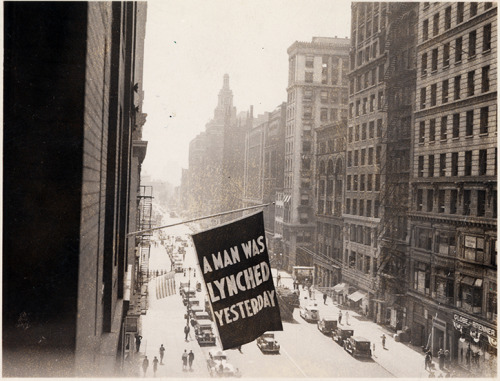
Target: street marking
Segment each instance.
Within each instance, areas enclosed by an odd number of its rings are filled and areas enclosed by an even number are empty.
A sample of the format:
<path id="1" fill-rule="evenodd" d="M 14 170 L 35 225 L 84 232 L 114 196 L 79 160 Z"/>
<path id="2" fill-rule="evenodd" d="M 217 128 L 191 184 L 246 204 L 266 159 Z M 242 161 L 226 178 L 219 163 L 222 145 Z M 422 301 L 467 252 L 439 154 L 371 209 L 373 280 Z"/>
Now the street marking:
<path id="1" fill-rule="evenodd" d="M 289 359 L 303 375 L 303 376 L 307 378 L 308 377 L 307 375 L 293 359 L 283 348 L 281 348 L 281 352 L 285 354 Z"/>

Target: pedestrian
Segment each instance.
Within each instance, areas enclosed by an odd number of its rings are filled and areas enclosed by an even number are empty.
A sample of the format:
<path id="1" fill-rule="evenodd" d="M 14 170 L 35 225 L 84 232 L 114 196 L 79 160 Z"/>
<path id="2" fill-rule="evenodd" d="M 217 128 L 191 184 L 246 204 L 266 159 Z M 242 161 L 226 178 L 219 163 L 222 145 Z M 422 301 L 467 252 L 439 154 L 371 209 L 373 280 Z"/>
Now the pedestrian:
<path id="1" fill-rule="evenodd" d="M 309 299 L 310 297 L 310 300 L 312 296 L 312 292 L 311 287 L 308 286 Z"/>
<path id="2" fill-rule="evenodd" d="M 345 316 L 346 325 L 349 325 L 349 314 L 347 310 Z"/>
<path id="3" fill-rule="evenodd" d="M 278 272 L 277 279 L 277 286 L 281 285 L 280 284 L 280 281 L 281 277 L 279 273 Z"/>
<path id="4" fill-rule="evenodd" d="M 443 370 L 444 366 L 444 362 L 445 358 L 443 349 L 441 347 L 438 352 L 438 357 L 439 369 L 442 370 Z"/>
<path id="5" fill-rule="evenodd" d="M 328 304 L 326 303 L 327 297 L 327 296 L 326 292 L 324 293 L 323 294 L 324 305 Z"/>
<path id="6" fill-rule="evenodd" d="M 241 348 L 243 347 L 240 345 L 236 348 L 238 349 L 240 353 L 243 353 Z"/>
<path id="7" fill-rule="evenodd" d="M 384 333 L 381 337 L 382 341 L 382 345 L 383 349 L 387 349 L 385 347 L 386 337 Z"/>
<path id="8" fill-rule="evenodd" d="M 188 337 L 190 330 L 190 328 L 188 324 L 187 323 L 184 329 L 185 336 L 185 340 L 186 342 L 188 341 Z"/>
<path id="9" fill-rule="evenodd" d="M 146 377 L 146 373 L 149 365 L 149 361 L 146 355 L 143 361 L 142 366 L 142 367 L 144 375 L 144 377 Z"/>
<path id="10" fill-rule="evenodd" d="M 342 311 L 339 311 L 338 320 L 338 321 L 341 326 L 342 322 L 341 324 L 342 318 Z"/>
<path id="11" fill-rule="evenodd" d="M 432 370 L 431 368 L 432 358 L 430 352 L 431 351 L 427 351 L 426 355 L 425 356 L 425 370 L 430 369 L 428 370 Z"/>
<path id="12" fill-rule="evenodd" d="M 142 338 L 142 336 L 138 334 L 136 334 L 135 337 L 136 348 L 136 352 L 139 352 L 140 347 Z"/>
<path id="13" fill-rule="evenodd" d="M 187 350 L 184 350 L 184 353 L 182 355 L 183 371 L 186 371 L 187 370 L 188 356 Z"/>
<path id="14" fill-rule="evenodd" d="M 194 359 L 194 354 L 191 349 L 188 355 L 189 366 L 189 370 L 193 371 L 192 370 L 192 366 Z"/>
<path id="15" fill-rule="evenodd" d="M 159 349 L 160 357 L 160 365 L 163 365 L 163 360 L 165 349 L 162 343 Z"/>
<path id="16" fill-rule="evenodd" d="M 445 368 L 451 369 L 451 361 L 450 354 L 449 350 L 445 350 L 444 352 L 445 362 Z"/>
<path id="17" fill-rule="evenodd" d="M 154 356 L 153 364 L 153 368 L 154 376 L 156 376 L 157 368 L 159 360 L 158 360 L 156 356 Z"/>

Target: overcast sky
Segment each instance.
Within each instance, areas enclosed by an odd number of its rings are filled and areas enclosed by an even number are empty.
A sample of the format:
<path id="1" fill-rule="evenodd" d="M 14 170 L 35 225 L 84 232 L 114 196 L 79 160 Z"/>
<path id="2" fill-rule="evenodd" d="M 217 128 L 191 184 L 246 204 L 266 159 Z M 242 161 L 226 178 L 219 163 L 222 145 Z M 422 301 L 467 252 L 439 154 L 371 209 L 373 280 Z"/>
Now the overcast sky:
<path id="1" fill-rule="evenodd" d="M 313 36 L 345 38 L 349 36 L 350 20 L 350 2 L 329 0 L 148 0 L 144 68 L 144 84 L 145 98 L 142 111 L 148 114 L 143 131 L 143 139 L 148 141 L 148 150 L 143 166 L 143 175 L 150 175 L 155 179 L 179 185 L 181 168 L 188 168 L 189 142 L 205 129 L 205 125 L 212 117 L 225 72 L 229 74 L 234 106 L 239 112 L 248 110 L 250 105 L 254 105 L 254 115 L 273 110 L 286 99 L 288 68 L 287 48 L 296 41 L 311 41 Z"/>

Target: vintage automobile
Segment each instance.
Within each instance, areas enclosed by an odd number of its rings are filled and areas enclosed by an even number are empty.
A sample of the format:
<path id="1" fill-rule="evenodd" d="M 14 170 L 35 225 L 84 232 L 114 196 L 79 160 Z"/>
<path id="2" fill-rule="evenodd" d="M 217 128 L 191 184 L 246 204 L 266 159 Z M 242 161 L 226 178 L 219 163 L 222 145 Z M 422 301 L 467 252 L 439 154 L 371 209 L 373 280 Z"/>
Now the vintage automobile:
<path id="1" fill-rule="evenodd" d="M 183 271 L 183 262 L 179 261 L 176 261 L 174 264 L 174 271 L 177 273 L 182 273 Z"/>
<path id="2" fill-rule="evenodd" d="M 212 320 L 209 313 L 207 311 L 203 311 L 203 310 L 201 311 L 195 311 L 193 316 L 192 314 L 192 319 L 197 320 L 195 321 L 203 319 L 206 320 Z"/>
<path id="3" fill-rule="evenodd" d="M 336 317 L 328 316 L 329 317 L 324 317 L 320 319 L 317 323 L 317 328 L 324 334 L 328 336 L 332 336 L 333 332 L 337 327 L 337 319 Z"/>
<path id="4" fill-rule="evenodd" d="M 353 336 L 354 331 L 351 329 L 349 329 L 341 327 L 337 327 L 333 332 L 332 339 L 338 343 L 339 345 L 343 345 L 345 340 L 346 340 L 350 337 Z"/>
<path id="5" fill-rule="evenodd" d="M 317 322 L 319 319 L 319 311 L 316 304 L 315 304 L 303 307 L 300 308 L 300 316 L 305 320 L 309 322 Z"/>
<path id="6" fill-rule="evenodd" d="M 372 354 L 370 341 L 362 337 L 356 336 L 352 336 L 344 341 L 344 349 L 348 352 L 354 357 L 362 357 L 371 358 Z"/>
<path id="7" fill-rule="evenodd" d="M 209 351 L 209 357 L 207 360 L 207 367 L 211 377 L 237 377 L 241 376 L 238 370 L 233 367 L 232 364 L 228 363 L 226 353 L 217 349 Z"/>
<path id="8" fill-rule="evenodd" d="M 193 300 L 196 296 L 196 290 L 193 288 L 184 287 L 180 288 L 180 294 L 184 301 L 185 298 L 186 300 L 188 296 L 188 294 L 190 299 L 193 298 Z"/>
<path id="9" fill-rule="evenodd" d="M 280 350 L 280 346 L 274 336 L 274 333 L 264 333 L 264 334 L 257 338 L 257 345 L 262 352 L 265 353 L 270 353 L 279 354 Z"/>
<path id="10" fill-rule="evenodd" d="M 188 310 L 191 319 L 195 319 L 196 312 L 197 313 L 205 312 L 203 310 L 203 307 L 199 305 L 191 305 L 189 309 Z"/>
<path id="11" fill-rule="evenodd" d="M 197 299 L 193 297 L 187 297 L 183 298 L 183 303 L 188 309 L 188 310 L 192 308 L 194 306 L 198 306 L 200 305 L 200 301 Z"/>
<path id="12" fill-rule="evenodd" d="M 197 340 L 200 346 L 210 346 L 216 344 L 216 339 L 212 327 L 212 321 L 207 319 L 201 319 L 196 321 L 195 325 L 194 323 L 195 335 Z"/>

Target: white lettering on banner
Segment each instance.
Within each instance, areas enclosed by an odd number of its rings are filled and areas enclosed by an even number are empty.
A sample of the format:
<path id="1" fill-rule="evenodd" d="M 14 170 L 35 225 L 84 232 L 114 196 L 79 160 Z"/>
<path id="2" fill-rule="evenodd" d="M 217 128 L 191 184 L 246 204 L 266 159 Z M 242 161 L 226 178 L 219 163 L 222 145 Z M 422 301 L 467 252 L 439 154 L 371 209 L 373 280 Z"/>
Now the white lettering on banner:
<path id="1" fill-rule="evenodd" d="M 257 287 L 268 280 L 270 277 L 270 270 L 267 262 L 261 262 L 256 265 L 238 272 L 236 275 L 232 274 L 230 275 L 206 284 L 212 303 L 226 298 L 229 296 L 237 295 L 241 291 L 246 291 Z M 215 284 L 215 288 L 211 285 Z"/>
<path id="2" fill-rule="evenodd" d="M 214 313 L 220 326 L 232 323 L 240 319 L 244 319 L 256 315 L 265 308 L 270 307 L 276 307 L 275 296 L 275 291 L 265 291 L 264 293 L 260 294 L 253 298 L 242 301 L 220 310 L 214 310 Z"/>
<path id="3" fill-rule="evenodd" d="M 485 326 L 466 317 L 456 314 L 454 314 L 454 319 L 455 321 L 466 325 L 470 325 L 477 330 L 486 334 L 493 337 L 496 337 L 496 330 Z"/>

